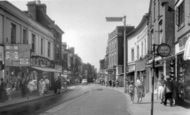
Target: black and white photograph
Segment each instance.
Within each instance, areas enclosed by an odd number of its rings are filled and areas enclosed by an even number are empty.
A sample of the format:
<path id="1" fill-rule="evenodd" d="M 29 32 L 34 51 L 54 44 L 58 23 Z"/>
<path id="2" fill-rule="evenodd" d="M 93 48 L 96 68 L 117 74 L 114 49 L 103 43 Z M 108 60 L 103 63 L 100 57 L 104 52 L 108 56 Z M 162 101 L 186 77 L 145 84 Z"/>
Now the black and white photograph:
<path id="1" fill-rule="evenodd" d="M 190 115 L 190 0 L 0 0 L 0 115 Z"/>

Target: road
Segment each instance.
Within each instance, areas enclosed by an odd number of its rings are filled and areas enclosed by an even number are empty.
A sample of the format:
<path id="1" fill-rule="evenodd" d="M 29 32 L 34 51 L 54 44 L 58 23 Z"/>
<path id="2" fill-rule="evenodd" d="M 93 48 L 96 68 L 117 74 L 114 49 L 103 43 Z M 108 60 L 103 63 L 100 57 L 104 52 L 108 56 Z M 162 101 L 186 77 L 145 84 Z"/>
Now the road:
<path id="1" fill-rule="evenodd" d="M 59 101 L 59 103 L 53 105 L 47 109 L 47 108 L 37 113 L 40 115 L 130 115 L 128 111 L 126 96 L 119 92 L 112 89 L 96 85 L 89 85 L 85 86 L 77 86 L 80 87 L 64 96 L 64 99 Z"/>

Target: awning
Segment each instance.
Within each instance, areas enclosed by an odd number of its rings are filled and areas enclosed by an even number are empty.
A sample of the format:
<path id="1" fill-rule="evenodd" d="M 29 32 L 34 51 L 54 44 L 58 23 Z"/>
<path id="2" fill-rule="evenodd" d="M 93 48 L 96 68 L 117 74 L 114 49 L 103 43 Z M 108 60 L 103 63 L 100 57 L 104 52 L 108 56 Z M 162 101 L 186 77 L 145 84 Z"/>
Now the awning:
<path id="1" fill-rule="evenodd" d="M 131 72 L 126 72 L 126 75 L 136 72 L 134 71 L 129 71 Z M 123 73 L 122 73 L 117 76 L 123 76 L 125 74 Z"/>
<path id="2" fill-rule="evenodd" d="M 186 42 L 184 52 L 184 60 L 190 60 L 190 36 Z"/>
<path id="3" fill-rule="evenodd" d="M 144 59 L 142 60 L 136 61 L 136 68 L 135 66 L 136 70 L 137 71 L 141 71 L 145 70 L 146 64 L 146 60 Z"/>
<path id="4" fill-rule="evenodd" d="M 32 66 L 32 68 L 46 72 L 56 72 L 61 73 L 62 71 L 52 68 L 42 67 L 36 67 Z"/>

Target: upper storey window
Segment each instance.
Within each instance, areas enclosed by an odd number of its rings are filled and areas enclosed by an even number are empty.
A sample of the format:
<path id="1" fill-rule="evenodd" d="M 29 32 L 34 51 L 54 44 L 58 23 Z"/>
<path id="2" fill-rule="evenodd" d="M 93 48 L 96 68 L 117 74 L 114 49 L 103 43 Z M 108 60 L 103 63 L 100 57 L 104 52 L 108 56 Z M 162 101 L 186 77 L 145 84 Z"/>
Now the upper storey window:
<path id="1" fill-rule="evenodd" d="M 184 4 L 184 1 L 177 7 L 176 12 L 176 23 L 179 28 L 179 29 L 184 26 L 185 18 Z"/>

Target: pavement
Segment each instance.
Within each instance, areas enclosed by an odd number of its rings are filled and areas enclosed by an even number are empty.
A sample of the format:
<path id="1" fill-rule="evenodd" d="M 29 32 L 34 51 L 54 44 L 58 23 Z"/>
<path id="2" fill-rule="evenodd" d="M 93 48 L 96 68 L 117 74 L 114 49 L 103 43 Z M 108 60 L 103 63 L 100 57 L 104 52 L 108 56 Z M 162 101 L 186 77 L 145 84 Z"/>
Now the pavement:
<path id="1" fill-rule="evenodd" d="M 124 93 L 124 88 L 122 87 L 118 87 L 120 88 L 111 88 L 122 93 L 126 96 L 128 102 L 130 102 L 128 107 L 130 107 L 130 111 L 131 115 L 151 115 L 151 93 L 147 93 L 143 99 L 141 103 L 137 103 L 137 98 L 135 95 L 135 101 L 133 104 L 130 100 L 130 98 L 128 94 L 126 93 Z M 156 115 L 190 115 L 190 108 L 186 108 L 181 106 L 177 106 L 177 105 L 170 107 L 168 103 L 167 106 L 166 106 L 162 104 L 160 104 L 160 100 L 158 99 L 157 99 L 156 95 L 154 95 L 155 99 L 154 97 L 154 105 L 153 112 L 154 110 L 153 114 Z"/>
<path id="2" fill-rule="evenodd" d="M 0 102 L 0 111 L 4 109 L 6 109 L 12 107 L 16 107 L 18 105 L 24 104 L 28 104 L 28 102 L 31 102 L 40 100 L 45 99 L 49 97 L 56 96 L 53 91 L 49 91 L 47 94 L 41 95 L 39 95 L 35 94 L 37 95 L 32 95 L 31 97 L 31 95 L 27 97 L 22 98 L 24 97 L 19 97 L 11 99 L 8 100 L 4 102 Z M 66 91 L 66 89 L 64 89 L 63 88 L 62 93 Z"/>

